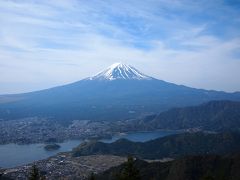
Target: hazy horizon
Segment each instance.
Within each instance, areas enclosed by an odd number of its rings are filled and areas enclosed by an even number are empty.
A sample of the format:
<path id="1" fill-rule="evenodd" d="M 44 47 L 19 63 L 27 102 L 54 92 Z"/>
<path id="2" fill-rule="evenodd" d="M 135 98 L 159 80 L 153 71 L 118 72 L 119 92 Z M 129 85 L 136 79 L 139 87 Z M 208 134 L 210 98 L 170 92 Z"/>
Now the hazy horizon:
<path id="1" fill-rule="evenodd" d="M 181 1 L 177 0 L 172 1 L 164 0 L 155 1 L 151 0 L 142 2 L 136 0 L 124 1 L 84 1 L 80 0 L 44 1 L 32 1 L 28 0 L 20 1 L 4 1 L 0 2 L 0 22 L 1 26 L 0 33 L 0 94 L 8 94 L 34 91 L 71 83 L 96 74 L 116 62 L 121 62 L 133 66 L 145 74 L 162 80 L 191 87 L 231 92 L 240 91 L 240 12 L 240 3 L 236 0 L 227 1 L 219 0 L 208 1 L 204 0 L 195 2 L 188 0 Z"/>

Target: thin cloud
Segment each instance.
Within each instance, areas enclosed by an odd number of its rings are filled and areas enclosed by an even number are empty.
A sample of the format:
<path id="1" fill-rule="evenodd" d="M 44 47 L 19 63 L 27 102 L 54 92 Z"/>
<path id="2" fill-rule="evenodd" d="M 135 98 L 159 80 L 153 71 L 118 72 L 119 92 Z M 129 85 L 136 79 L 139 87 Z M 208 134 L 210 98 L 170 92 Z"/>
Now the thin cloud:
<path id="1" fill-rule="evenodd" d="M 36 90 L 79 80 L 95 73 L 115 62 L 123 62 L 137 67 L 145 73 L 167 81 L 199 88 L 233 91 L 240 91 L 240 80 L 235 77 L 240 77 L 239 44 L 240 10 L 219 0 L 211 1 L 170 1 L 166 0 L 154 1 L 139 1 L 135 0 L 127 1 L 77 1 L 73 0 L 51 1 L 29 1 L 3 1 L 0 5 L 0 74 L 0 93 L 15 93 Z"/>

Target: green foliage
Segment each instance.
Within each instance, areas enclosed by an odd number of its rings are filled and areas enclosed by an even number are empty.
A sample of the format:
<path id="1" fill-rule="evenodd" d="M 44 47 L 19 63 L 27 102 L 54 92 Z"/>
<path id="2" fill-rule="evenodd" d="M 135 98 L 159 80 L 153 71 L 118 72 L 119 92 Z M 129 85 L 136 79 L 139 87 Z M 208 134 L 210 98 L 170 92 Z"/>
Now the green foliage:
<path id="1" fill-rule="evenodd" d="M 88 179 L 91 180 L 95 180 L 96 179 L 94 173 L 91 173 Z"/>
<path id="2" fill-rule="evenodd" d="M 207 175 L 202 178 L 200 179 L 203 180 L 216 180 L 212 177 L 214 176 L 208 175 Z"/>
<path id="3" fill-rule="evenodd" d="M 45 145 L 44 149 L 48 151 L 51 151 L 58 150 L 61 146 L 55 143 L 53 144 L 49 144 Z"/>
<path id="4" fill-rule="evenodd" d="M 135 168 L 134 164 L 134 160 L 132 156 L 129 156 L 128 159 L 127 163 L 125 164 L 123 169 L 121 173 L 120 171 L 120 175 L 119 173 L 116 178 L 118 180 L 140 180 L 140 175 L 138 169 Z"/>
<path id="5" fill-rule="evenodd" d="M 33 165 L 29 178 L 29 180 L 40 180 L 40 174 L 38 169 L 36 165 Z"/>
<path id="6" fill-rule="evenodd" d="M 239 180 L 240 174 L 239 168 L 240 166 L 240 154 L 234 154 L 232 155 L 222 156 L 212 155 L 190 156 L 183 157 L 172 161 L 161 163 L 163 162 L 153 162 L 151 163 L 138 159 L 133 162 L 131 160 L 119 166 L 110 169 L 104 172 L 98 176 L 97 180 L 133 180 L 128 176 L 129 168 L 131 172 L 132 167 L 138 170 L 138 175 L 136 179 L 149 180 L 177 180 L 175 179 L 184 180 L 229 180 L 227 179 L 235 180 Z M 134 172 L 130 174 L 135 174 Z"/>
<path id="7" fill-rule="evenodd" d="M 45 180 L 46 178 L 43 174 L 42 176 L 37 166 L 35 165 L 33 165 L 29 176 L 28 179 L 29 180 Z"/>

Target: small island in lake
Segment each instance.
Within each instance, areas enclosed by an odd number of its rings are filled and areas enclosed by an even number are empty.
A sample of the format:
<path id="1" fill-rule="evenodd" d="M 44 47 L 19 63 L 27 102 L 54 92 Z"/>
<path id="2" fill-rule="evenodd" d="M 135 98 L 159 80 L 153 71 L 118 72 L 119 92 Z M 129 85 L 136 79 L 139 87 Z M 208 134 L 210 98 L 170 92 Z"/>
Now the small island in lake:
<path id="1" fill-rule="evenodd" d="M 57 144 L 48 144 L 44 146 L 44 149 L 48 151 L 51 151 L 58 150 L 61 146 Z"/>

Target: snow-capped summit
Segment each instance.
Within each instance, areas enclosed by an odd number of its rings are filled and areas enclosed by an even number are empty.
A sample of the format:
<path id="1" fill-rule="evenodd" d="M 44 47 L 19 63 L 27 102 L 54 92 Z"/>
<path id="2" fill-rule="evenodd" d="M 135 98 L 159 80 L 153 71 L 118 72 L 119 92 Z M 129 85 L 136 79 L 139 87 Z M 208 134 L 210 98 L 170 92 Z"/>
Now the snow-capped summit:
<path id="1" fill-rule="evenodd" d="M 132 80 L 130 79 L 139 80 L 148 80 L 152 79 L 151 77 L 144 74 L 139 71 L 133 67 L 122 63 L 114 63 L 105 70 L 92 77 L 88 78 L 91 80 L 114 80 L 121 79 Z"/>

